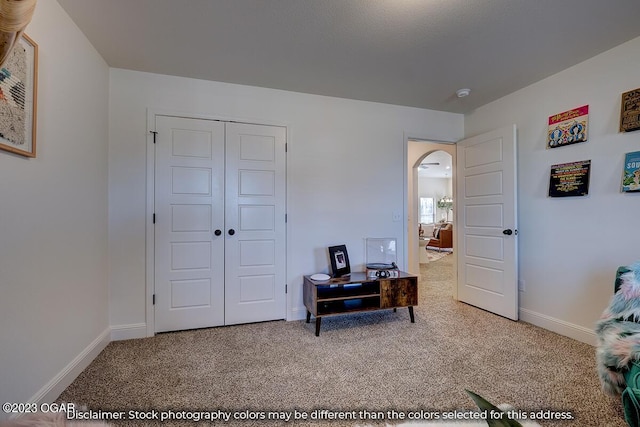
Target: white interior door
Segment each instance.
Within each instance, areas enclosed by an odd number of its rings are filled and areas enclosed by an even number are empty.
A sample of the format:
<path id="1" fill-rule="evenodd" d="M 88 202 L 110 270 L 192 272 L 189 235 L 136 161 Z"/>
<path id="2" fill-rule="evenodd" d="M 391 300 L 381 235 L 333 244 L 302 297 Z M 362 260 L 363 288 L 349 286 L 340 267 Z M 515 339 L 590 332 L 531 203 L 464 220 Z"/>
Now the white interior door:
<path id="1" fill-rule="evenodd" d="M 513 125 L 458 142 L 457 151 L 458 176 L 457 183 L 457 206 L 458 296 L 459 300 L 514 320 L 518 319 L 517 255 L 516 166 L 516 129 Z"/>
<path id="2" fill-rule="evenodd" d="M 285 284 L 285 200 L 285 151 L 286 133 L 285 128 L 279 127 L 237 123 L 226 123 L 226 239 L 225 264 L 226 274 L 225 325 L 285 318 L 286 307 Z"/>
<path id="3" fill-rule="evenodd" d="M 156 116 L 156 123 L 155 236 L 155 326 L 156 332 L 224 325 L 224 235 L 216 236 L 215 229 L 224 230 L 224 123 L 214 121 L 162 116 Z"/>
<path id="4" fill-rule="evenodd" d="M 155 331 L 159 332 L 280 319 L 286 318 L 285 261 L 286 230 L 285 225 L 286 188 L 285 128 L 156 115 L 155 214 Z"/>

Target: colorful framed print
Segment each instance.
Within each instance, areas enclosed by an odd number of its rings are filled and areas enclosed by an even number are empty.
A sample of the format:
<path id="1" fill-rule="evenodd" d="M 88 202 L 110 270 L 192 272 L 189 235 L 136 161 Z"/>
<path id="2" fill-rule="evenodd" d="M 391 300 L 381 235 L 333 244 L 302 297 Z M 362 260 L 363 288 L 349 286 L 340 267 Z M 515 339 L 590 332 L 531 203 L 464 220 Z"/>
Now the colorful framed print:
<path id="1" fill-rule="evenodd" d="M 36 129 L 38 46 L 28 35 L 23 34 L 0 71 L 0 149 L 28 157 L 36 157 Z"/>
<path id="2" fill-rule="evenodd" d="M 628 132 L 640 129 L 640 88 L 622 93 L 620 121 L 620 132 Z"/>
<path id="3" fill-rule="evenodd" d="M 549 197 L 561 197 L 584 196 L 588 195 L 591 167 L 591 160 L 584 160 L 582 161 L 552 165 L 550 174 Z"/>
<path id="4" fill-rule="evenodd" d="M 622 179 L 622 192 L 640 192 L 640 151 L 626 153 Z"/>
<path id="5" fill-rule="evenodd" d="M 550 116 L 548 120 L 547 148 L 554 148 L 582 142 L 586 141 L 588 136 L 588 116 L 589 106 L 585 105 L 580 107 Z"/>

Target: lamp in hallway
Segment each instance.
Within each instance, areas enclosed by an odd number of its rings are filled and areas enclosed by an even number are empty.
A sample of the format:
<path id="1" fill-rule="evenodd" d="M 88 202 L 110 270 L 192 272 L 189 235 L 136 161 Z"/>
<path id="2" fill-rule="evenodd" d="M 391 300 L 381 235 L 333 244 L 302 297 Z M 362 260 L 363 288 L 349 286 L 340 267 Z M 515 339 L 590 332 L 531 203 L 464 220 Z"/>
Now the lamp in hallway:
<path id="1" fill-rule="evenodd" d="M 449 219 L 449 211 L 453 209 L 453 199 L 449 196 L 444 196 L 438 200 L 437 203 L 437 208 L 445 210 L 446 214 L 446 220 L 448 223 Z"/>

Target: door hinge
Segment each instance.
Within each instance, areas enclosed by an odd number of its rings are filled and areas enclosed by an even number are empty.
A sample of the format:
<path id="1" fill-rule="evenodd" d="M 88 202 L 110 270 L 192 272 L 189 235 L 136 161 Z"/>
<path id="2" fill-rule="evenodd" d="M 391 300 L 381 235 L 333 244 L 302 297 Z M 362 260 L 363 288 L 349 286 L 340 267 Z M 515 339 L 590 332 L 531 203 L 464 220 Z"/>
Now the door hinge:
<path id="1" fill-rule="evenodd" d="M 157 214 L 153 213 L 153 216 L 152 219 L 154 225 L 156 222 L 156 215 Z"/>
<path id="2" fill-rule="evenodd" d="M 154 131 L 151 131 L 149 132 L 153 134 L 153 143 L 156 144 L 156 137 L 158 132 Z"/>
<path id="3" fill-rule="evenodd" d="M 288 292 L 288 284 L 285 284 L 285 294 L 289 293 Z"/>
<path id="4" fill-rule="evenodd" d="M 288 214 L 285 214 L 285 223 L 289 222 L 288 221 Z"/>
<path id="5" fill-rule="evenodd" d="M 156 296 L 154 293 L 152 296 L 152 304 L 155 305 Z"/>
<path id="6" fill-rule="evenodd" d="M 288 152 L 288 143 L 285 143 L 285 153 Z"/>

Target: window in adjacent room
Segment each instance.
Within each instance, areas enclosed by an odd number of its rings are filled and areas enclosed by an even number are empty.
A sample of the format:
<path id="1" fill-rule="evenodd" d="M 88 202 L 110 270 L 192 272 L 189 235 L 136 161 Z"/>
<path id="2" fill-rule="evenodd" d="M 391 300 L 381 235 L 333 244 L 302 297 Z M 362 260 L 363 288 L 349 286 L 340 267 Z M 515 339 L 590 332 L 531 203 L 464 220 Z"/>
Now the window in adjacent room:
<path id="1" fill-rule="evenodd" d="M 419 222 L 425 224 L 431 224 L 435 223 L 435 209 L 434 198 L 428 197 L 420 197 L 419 214 Z"/>

